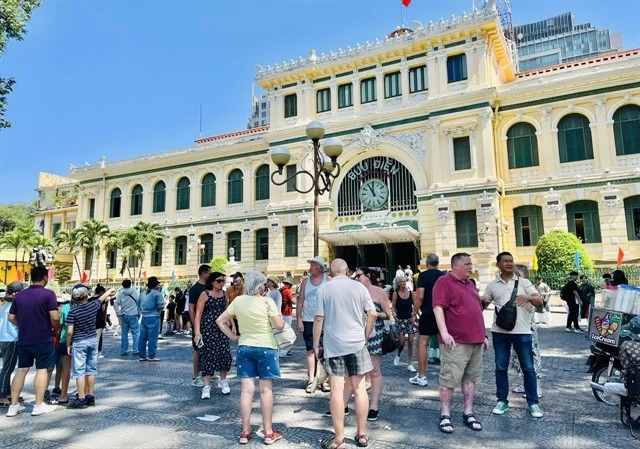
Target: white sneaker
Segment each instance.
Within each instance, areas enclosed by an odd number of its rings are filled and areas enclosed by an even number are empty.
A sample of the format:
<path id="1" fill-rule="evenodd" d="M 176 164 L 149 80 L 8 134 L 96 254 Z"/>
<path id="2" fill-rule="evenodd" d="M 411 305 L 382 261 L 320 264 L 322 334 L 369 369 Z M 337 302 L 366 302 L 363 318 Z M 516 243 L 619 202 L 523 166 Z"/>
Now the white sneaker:
<path id="1" fill-rule="evenodd" d="M 99 352 L 97 356 L 98 359 L 100 359 L 104 358 L 104 356 L 102 352 Z"/>
<path id="2" fill-rule="evenodd" d="M 196 378 L 192 381 L 192 386 L 197 387 L 203 387 L 204 385 L 204 383 L 201 377 L 200 376 Z"/>
<path id="3" fill-rule="evenodd" d="M 415 367 L 411 364 L 407 365 L 407 370 L 411 372 L 415 373 L 416 371 Z"/>
<path id="4" fill-rule="evenodd" d="M 394 366 L 398 366 L 400 363 L 400 357 L 397 355 L 396 355 L 393 361 Z"/>
<path id="5" fill-rule="evenodd" d="M 219 385 L 221 389 L 222 394 L 226 395 L 230 394 L 230 388 L 227 380 L 223 380 L 219 382 Z"/>
<path id="6" fill-rule="evenodd" d="M 34 405 L 33 409 L 32 410 L 31 416 L 37 416 L 42 415 L 53 412 L 58 409 L 55 405 L 51 405 L 43 403 L 44 404 L 38 405 Z"/>
<path id="7" fill-rule="evenodd" d="M 211 387 L 209 386 L 204 386 L 202 392 L 201 399 L 210 399 L 210 395 Z"/>
<path id="8" fill-rule="evenodd" d="M 423 386 L 428 386 L 428 381 L 426 377 L 421 377 L 417 374 L 409 380 L 410 383 L 414 385 Z"/>
<path id="9" fill-rule="evenodd" d="M 6 415 L 8 417 L 13 417 L 25 411 L 25 407 L 20 404 L 16 404 L 18 405 L 12 405 L 10 406 Z"/>

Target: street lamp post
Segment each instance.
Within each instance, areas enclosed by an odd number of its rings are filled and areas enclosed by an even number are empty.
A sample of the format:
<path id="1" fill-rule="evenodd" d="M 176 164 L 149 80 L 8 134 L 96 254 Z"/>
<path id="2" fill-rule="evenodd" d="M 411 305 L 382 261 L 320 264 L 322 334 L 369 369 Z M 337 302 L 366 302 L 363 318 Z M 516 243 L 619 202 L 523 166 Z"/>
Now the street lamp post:
<path id="1" fill-rule="evenodd" d="M 107 284 L 109 280 L 109 275 L 110 263 L 108 259 L 106 262 L 106 275 L 105 284 Z"/>
<path id="2" fill-rule="evenodd" d="M 505 220 L 501 221 L 499 216 L 493 216 L 495 223 L 493 230 L 490 222 L 485 222 L 482 228 L 479 230 L 478 235 L 481 242 L 485 242 L 487 236 L 492 235 L 494 231 L 496 236 L 497 249 L 497 253 L 500 253 L 500 237 L 509 233 L 510 231 L 510 226 L 509 222 Z"/>
<path id="3" fill-rule="evenodd" d="M 319 255 L 319 196 L 331 191 L 333 181 L 340 175 L 340 166 L 336 159 L 342 154 L 343 145 L 340 139 L 335 137 L 328 138 L 321 147 L 320 140 L 325 134 L 324 125 L 318 121 L 311 121 L 306 128 L 306 135 L 312 140 L 313 154 L 313 170 L 311 171 L 301 168 L 292 175 L 281 181 L 276 180 L 276 175 L 282 176 L 284 168 L 290 160 L 290 151 L 284 146 L 274 147 L 270 153 L 272 162 L 277 166 L 277 170 L 271 173 L 271 183 L 280 186 L 285 184 L 299 175 L 308 176 L 312 182 L 312 186 L 307 189 L 299 189 L 296 184 L 295 190 L 299 193 L 306 194 L 313 190 L 314 196 L 313 221 L 313 256 Z"/>

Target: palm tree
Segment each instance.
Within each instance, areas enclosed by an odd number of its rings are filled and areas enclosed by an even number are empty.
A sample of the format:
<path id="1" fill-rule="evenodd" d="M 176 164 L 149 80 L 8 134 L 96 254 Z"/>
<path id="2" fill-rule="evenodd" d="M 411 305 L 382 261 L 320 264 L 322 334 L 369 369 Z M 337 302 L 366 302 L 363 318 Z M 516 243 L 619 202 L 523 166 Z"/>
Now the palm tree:
<path id="1" fill-rule="evenodd" d="M 142 249 L 139 255 L 139 261 L 140 259 L 138 274 L 138 279 L 141 277 L 143 265 L 147 250 L 154 248 L 157 243 L 157 240 L 164 237 L 164 233 L 161 226 L 159 224 L 140 221 L 132 228 L 141 235 L 138 236 Z"/>
<path id="2" fill-rule="evenodd" d="M 14 229 L 14 230 L 6 232 L 0 239 L 0 248 L 12 249 L 15 251 L 14 261 L 14 265 L 17 271 L 18 269 L 18 251 L 26 245 L 25 234 L 21 232 L 19 228 Z M 7 269 L 5 272 L 5 276 L 4 283 L 6 284 Z"/>
<path id="3" fill-rule="evenodd" d="M 79 228 L 68 230 L 62 230 L 57 233 L 54 240 L 58 250 L 70 253 L 72 254 L 80 277 L 81 275 L 81 267 L 78 259 L 78 255 L 82 248 L 82 244 L 79 233 Z"/>
<path id="4" fill-rule="evenodd" d="M 107 247 L 110 250 L 120 250 L 121 254 L 121 267 L 120 274 L 123 275 L 126 269 L 129 276 L 134 283 L 136 282 L 135 269 L 132 275 L 129 261 L 134 258 L 140 259 L 141 254 L 144 254 L 146 247 L 146 242 L 143 241 L 141 233 L 133 228 L 130 228 L 123 231 L 119 231 L 111 234 Z"/>
<path id="5" fill-rule="evenodd" d="M 94 259 L 99 259 L 100 250 L 105 241 L 109 237 L 110 232 L 107 224 L 102 221 L 99 221 L 92 218 L 81 223 L 78 229 L 78 231 L 83 247 L 87 249 L 89 254 L 86 264 L 89 268 L 88 282 L 91 281 Z"/>

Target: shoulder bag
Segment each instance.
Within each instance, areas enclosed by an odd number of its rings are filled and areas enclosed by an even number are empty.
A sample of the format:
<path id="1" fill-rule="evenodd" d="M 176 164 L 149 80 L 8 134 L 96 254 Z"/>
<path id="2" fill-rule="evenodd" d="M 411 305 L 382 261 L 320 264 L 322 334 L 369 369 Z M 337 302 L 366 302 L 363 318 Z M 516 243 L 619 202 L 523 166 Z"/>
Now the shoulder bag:
<path id="1" fill-rule="evenodd" d="M 496 325 L 502 329 L 509 331 L 513 330 L 516 324 L 517 318 L 517 309 L 515 303 L 516 298 L 518 289 L 519 277 L 515 282 L 514 288 L 511 295 L 510 299 L 505 305 L 501 307 L 499 311 L 496 308 Z"/>
<path id="2" fill-rule="evenodd" d="M 288 351 L 292 349 L 295 343 L 296 339 L 296 335 L 294 331 L 289 324 L 285 322 L 283 329 L 276 329 L 272 328 L 274 338 L 275 338 L 278 348 L 282 351 Z M 265 305 L 268 311 L 268 304 L 265 297 Z M 270 322 L 270 318 L 268 317 L 268 318 Z"/>
<path id="3" fill-rule="evenodd" d="M 389 317 L 388 326 L 386 325 L 383 333 L 383 337 L 381 345 L 383 355 L 394 352 L 398 348 L 399 340 L 398 333 L 396 329 L 395 322 L 391 317 Z"/>

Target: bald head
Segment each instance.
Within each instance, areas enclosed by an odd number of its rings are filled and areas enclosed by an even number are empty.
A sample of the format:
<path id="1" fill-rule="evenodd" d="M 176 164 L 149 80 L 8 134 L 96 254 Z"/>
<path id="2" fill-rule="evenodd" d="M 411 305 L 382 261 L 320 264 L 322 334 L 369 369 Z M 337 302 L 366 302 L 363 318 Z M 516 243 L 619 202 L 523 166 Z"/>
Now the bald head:
<path id="1" fill-rule="evenodd" d="M 348 266 L 345 260 L 341 259 L 338 258 L 333 260 L 330 267 L 333 274 L 334 275 L 345 275 L 348 269 Z"/>

